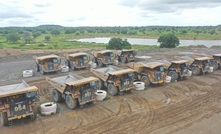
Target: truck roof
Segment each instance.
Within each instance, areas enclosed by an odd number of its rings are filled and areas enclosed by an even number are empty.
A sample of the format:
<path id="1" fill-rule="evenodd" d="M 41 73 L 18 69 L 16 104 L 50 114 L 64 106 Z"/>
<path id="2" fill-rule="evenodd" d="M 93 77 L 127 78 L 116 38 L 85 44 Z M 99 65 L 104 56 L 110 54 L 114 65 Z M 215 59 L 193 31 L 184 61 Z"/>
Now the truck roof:
<path id="1" fill-rule="evenodd" d="M 44 56 L 36 57 L 36 59 L 41 60 L 47 59 L 50 58 L 61 58 L 59 56 L 52 54 L 53 55 L 48 55 Z"/>
<path id="2" fill-rule="evenodd" d="M 98 78 L 94 77 L 87 77 L 87 78 L 74 74 L 70 73 L 70 74 L 66 76 L 62 76 L 53 78 L 50 78 L 46 77 L 46 79 L 47 81 L 55 83 L 60 85 L 60 87 L 64 87 L 66 85 L 71 85 L 76 86 L 82 84 L 88 83 L 90 82 L 99 80 Z"/>
<path id="3" fill-rule="evenodd" d="M 129 69 L 124 69 L 120 70 L 111 72 L 108 72 L 108 74 L 115 75 L 119 75 L 128 73 L 133 72 L 135 72 L 135 70 Z"/>
<path id="4" fill-rule="evenodd" d="M 69 54 L 69 56 L 74 57 L 83 55 L 87 55 L 89 54 L 82 52 L 77 53 Z"/>
<path id="5" fill-rule="evenodd" d="M 177 60 L 175 61 L 171 61 L 171 63 L 180 64 L 191 62 L 188 60 Z"/>
<path id="6" fill-rule="evenodd" d="M 97 53 L 101 53 L 102 54 L 110 52 L 115 52 L 112 50 L 100 50 L 102 51 L 98 51 Z"/>
<path id="7" fill-rule="evenodd" d="M 99 79 L 95 77 L 86 77 L 88 78 L 84 78 L 79 80 L 67 82 L 65 84 L 69 85 L 78 86 L 79 85 L 88 83 L 94 81 L 98 81 Z"/>
<path id="8" fill-rule="evenodd" d="M 211 57 L 197 57 L 199 58 L 195 58 L 195 60 L 209 60 L 214 58 Z"/>
<path id="9" fill-rule="evenodd" d="M 134 49 L 123 49 L 120 51 L 124 52 L 128 52 L 135 51 Z"/>
<path id="10" fill-rule="evenodd" d="M 13 95 L 22 94 L 24 93 L 37 91 L 39 89 L 35 86 L 29 86 L 24 80 L 23 82 L 19 84 L 15 84 L 3 86 L 0 86 L 0 98 L 5 97 L 11 96 Z"/>
<path id="11" fill-rule="evenodd" d="M 217 54 L 213 54 L 213 56 L 221 56 L 221 53 Z"/>

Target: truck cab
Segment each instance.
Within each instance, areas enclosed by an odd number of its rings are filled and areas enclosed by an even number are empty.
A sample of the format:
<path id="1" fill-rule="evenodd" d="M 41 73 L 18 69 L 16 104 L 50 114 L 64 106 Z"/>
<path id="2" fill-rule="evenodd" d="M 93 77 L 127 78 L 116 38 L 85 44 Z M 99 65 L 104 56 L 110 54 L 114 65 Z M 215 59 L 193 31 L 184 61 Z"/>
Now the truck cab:
<path id="1" fill-rule="evenodd" d="M 65 54 L 65 58 L 66 58 L 65 64 L 73 71 L 77 69 L 84 69 L 88 67 L 89 65 L 90 59 L 90 55 L 86 53 L 82 52 L 78 52 L 80 53 Z"/>
<path id="2" fill-rule="evenodd" d="M 210 57 L 198 57 L 197 59 L 196 57 L 191 65 L 191 68 L 193 75 L 199 75 L 202 74 L 200 73 L 205 74 L 206 72 L 209 73 L 213 72 L 213 66 L 211 60 L 214 58 Z"/>
<path id="3" fill-rule="evenodd" d="M 36 104 L 38 100 L 38 88 L 34 86 L 29 86 L 24 80 L 22 83 L 18 84 L 9 85 L 0 87 L 0 116 L 1 122 L 4 126 L 11 125 L 12 125 L 12 121 L 15 119 L 20 119 L 29 116 L 32 118 L 30 119 L 35 119 L 36 117 Z"/>
<path id="4" fill-rule="evenodd" d="M 45 56 L 41 56 L 39 57 L 35 56 L 33 57 L 35 61 L 36 65 L 36 71 L 39 71 L 42 75 L 46 73 L 53 72 L 58 72 L 60 70 L 61 64 L 61 58 L 59 56 L 55 55 L 49 55 Z"/>
<path id="5" fill-rule="evenodd" d="M 52 94 L 52 99 L 56 102 L 61 102 L 64 100 L 65 100 L 66 106 L 70 109 L 74 109 L 79 105 L 83 105 L 87 103 L 95 101 L 95 94 L 96 92 L 99 88 L 99 79 L 94 77 L 89 77 L 85 78 L 79 75 L 70 73 L 69 75 L 65 76 L 58 77 L 52 78 L 46 77 L 46 81 L 50 83 L 55 89 L 53 89 Z"/>
<path id="6" fill-rule="evenodd" d="M 113 65 L 114 63 L 114 62 L 118 61 L 117 59 L 117 55 L 115 54 L 113 50 L 104 50 L 100 51 L 92 51 L 91 54 L 92 54 L 94 58 L 93 57 L 93 62 L 98 63 L 96 64 L 100 67 L 103 67 L 105 64 L 105 66 L 109 65 Z"/>
<path id="7" fill-rule="evenodd" d="M 147 62 L 143 61 L 145 62 L 132 62 L 127 64 L 127 66 L 135 70 L 138 74 L 138 80 L 142 81 L 143 82 L 144 82 L 146 87 L 150 86 L 152 84 L 160 84 L 165 82 L 166 76 L 167 75 L 166 72 L 164 65 L 164 63 L 158 62 Z"/>
<path id="8" fill-rule="evenodd" d="M 122 62 L 123 63 L 127 63 L 135 60 L 135 58 L 136 54 L 137 54 L 135 50 L 129 49 L 122 49 L 124 50 L 120 50 L 116 51 L 117 57 L 118 55 L 118 60 Z"/>

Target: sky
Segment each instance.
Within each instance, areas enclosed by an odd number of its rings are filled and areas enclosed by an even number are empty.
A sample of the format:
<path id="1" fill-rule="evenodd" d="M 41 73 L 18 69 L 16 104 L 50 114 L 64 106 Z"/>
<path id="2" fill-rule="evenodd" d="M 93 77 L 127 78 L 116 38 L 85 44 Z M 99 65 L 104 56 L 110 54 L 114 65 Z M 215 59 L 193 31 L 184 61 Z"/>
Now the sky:
<path id="1" fill-rule="evenodd" d="M 180 26 L 206 26 L 210 25 L 215 26 L 221 24 L 221 0 L 152 0 L 0 0 L 0 27 L 15 26 L 36 26 L 49 24 L 65 26 L 73 26 L 71 27 L 80 26 L 149 26 L 153 25 Z"/>

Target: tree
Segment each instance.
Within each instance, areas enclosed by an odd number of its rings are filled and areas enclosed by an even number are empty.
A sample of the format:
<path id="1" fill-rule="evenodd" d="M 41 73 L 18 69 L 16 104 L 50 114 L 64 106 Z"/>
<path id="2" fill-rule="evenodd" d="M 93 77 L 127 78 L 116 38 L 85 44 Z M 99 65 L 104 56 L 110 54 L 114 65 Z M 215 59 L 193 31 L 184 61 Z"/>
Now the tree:
<path id="1" fill-rule="evenodd" d="M 57 35 L 61 34 L 59 33 L 61 32 L 57 29 L 55 29 L 51 31 L 51 34 L 56 36 Z"/>
<path id="2" fill-rule="evenodd" d="M 23 35 L 24 39 L 26 43 L 30 43 L 32 41 L 31 34 L 30 32 L 24 32 Z"/>
<path id="3" fill-rule="evenodd" d="M 131 49 L 131 45 L 127 40 L 127 39 L 122 40 L 121 38 L 111 38 L 109 41 L 107 46 L 105 47 L 108 49 L 114 49 L 118 50 L 127 49 Z"/>
<path id="4" fill-rule="evenodd" d="M 39 32 L 34 32 L 33 35 L 34 38 L 36 38 L 42 34 Z"/>
<path id="5" fill-rule="evenodd" d="M 12 34 L 8 34 L 6 38 L 7 38 L 7 41 L 11 41 L 13 43 L 18 42 L 16 41 L 20 40 L 20 38 L 19 34 L 15 33 L 10 33 Z"/>
<path id="6" fill-rule="evenodd" d="M 52 38 L 49 36 L 45 36 L 45 40 L 48 41 Z"/>
<path id="7" fill-rule="evenodd" d="M 165 34 L 161 36 L 158 38 L 158 42 L 160 43 L 160 48 L 174 48 L 178 46 L 179 46 L 180 43 L 178 38 L 173 34 L 169 33 L 170 34 Z"/>

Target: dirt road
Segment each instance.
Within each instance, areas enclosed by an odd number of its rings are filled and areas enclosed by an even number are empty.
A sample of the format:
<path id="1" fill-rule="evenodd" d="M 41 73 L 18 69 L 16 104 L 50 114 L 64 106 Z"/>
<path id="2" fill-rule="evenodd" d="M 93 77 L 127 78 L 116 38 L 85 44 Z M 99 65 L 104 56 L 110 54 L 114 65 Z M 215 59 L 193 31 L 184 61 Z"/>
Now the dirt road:
<path id="1" fill-rule="evenodd" d="M 77 133 L 124 133 L 131 134 L 136 133 L 165 134 L 178 133 L 176 134 L 193 133 L 209 134 L 207 133 L 220 134 L 220 123 L 219 119 L 221 116 L 221 70 L 218 70 L 211 74 L 207 74 L 203 76 L 193 76 L 186 80 L 163 85 L 150 87 L 148 90 L 140 91 L 132 91 L 123 95 L 111 97 L 111 99 L 101 102 L 95 102 L 94 104 L 86 105 L 83 107 L 76 110 L 68 110 L 63 102 L 59 104 L 59 113 L 51 116 L 38 116 L 37 120 L 32 122 L 28 119 L 24 119 L 15 121 L 13 126 L 7 127 L 0 126 L 1 134 L 5 134 L 15 133 L 22 134 L 31 133 L 42 134 Z M 41 102 L 50 101 L 52 97 L 50 97 L 52 88 L 43 78 L 43 76 L 37 76 L 32 78 L 28 83 L 31 85 L 36 85 L 39 89 Z M 155 52 L 149 54 L 157 59 L 164 54 L 169 58 L 175 56 L 175 53 L 168 52 L 160 53 Z M 84 76 L 92 75 L 88 72 L 82 71 L 76 72 Z M 15 62 L 11 63 L 7 62 L 5 66 L 11 64 L 20 64 Z M 208 53 L 217 52 L 217 50 L 208 50 Z M 17 78 L 11 81 L 20 80 L 20 78 Z M 27 60 L 23 62 L 30 64 Z M 5 81 L 1 81 L 2 85 Z M 0 68 L 3 66 L 0 63 Z M 48 75 L 52 77 L 53 75 Z"/>

